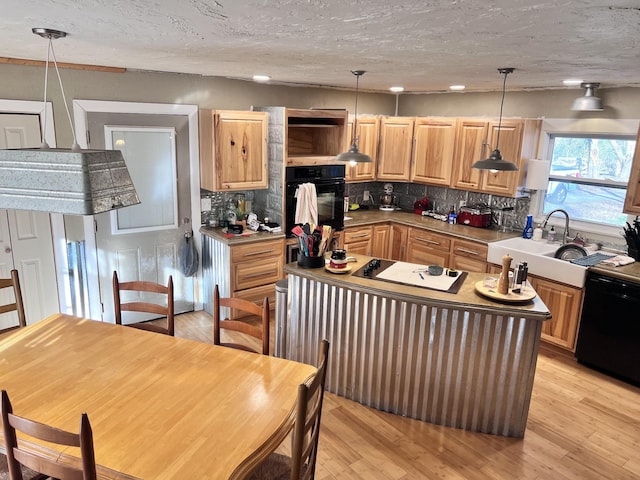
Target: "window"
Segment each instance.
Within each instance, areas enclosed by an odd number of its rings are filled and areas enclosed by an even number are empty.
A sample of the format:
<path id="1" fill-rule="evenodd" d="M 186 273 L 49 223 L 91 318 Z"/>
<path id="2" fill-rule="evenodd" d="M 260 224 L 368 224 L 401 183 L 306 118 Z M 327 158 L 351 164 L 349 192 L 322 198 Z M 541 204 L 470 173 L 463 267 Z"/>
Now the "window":
<path id="1" fill-rule="evenodd" d="M 556 134 L 551 136 L 550 150 L 552 153 L 548 187 L 544 198 L 543 213 L 546 214 L 557 208 L 565 209 L 573 220 L 588 222 L 612 226 L 623 226 L 628 216 L 622 212 L 636 141 L 635 136 L 595 135 L 564 135 Z"/>

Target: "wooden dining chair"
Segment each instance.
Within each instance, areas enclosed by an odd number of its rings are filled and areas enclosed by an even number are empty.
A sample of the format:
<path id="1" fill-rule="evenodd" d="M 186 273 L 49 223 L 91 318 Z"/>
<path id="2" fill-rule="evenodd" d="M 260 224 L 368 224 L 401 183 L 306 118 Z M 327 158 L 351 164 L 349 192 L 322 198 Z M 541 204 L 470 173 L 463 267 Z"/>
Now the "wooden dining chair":
<path id="1" fill-rule="evenodd" d="M 0 306 L 0 314 L 8 313 L 16 310 L 19 324 L 18 325 L 6 328 L 0 330 L 0 334 L 10 330 L 26 326 L 26 319 L 22 296 L 18 272 L 17 270 L 12 269 L 10 273 L 10 278 L 4 278 L 0 279 L 0 290 L 11 288 L 13 292 L 13 302 L 6 304 Z"/>
<path id="2" fill-rule="evenodd" d="M 217 284 L 214 288 L 213 316 L 214 332 L 214 344 L 238 349 L 250 352 L 261 353 L 250 346 L 244 344 L 232 342 L 221 342 L 221 329 L 238 332 L 262 340 L 262 354 L 269 355 L 270 333 L 269 323 L 270 321 L 270 310 L 268 297 L 264 298 L 262 306 L 256 304 L 245 299 L 235 298 L 220 297 L 218 286 Z M 261 318 L 261 327 L 250 324 L 247 320 L 222 318 L 220 307 L 225 307 L 251 315 L 257 316 Z"/>
<path id="3" fill-rule="evenodd" d="M 148 322 L 147 321 L 127 324 L 127 326 L 163 334 L 174 336 L 174 297 L 172 275 L 169 276 L 167 285 L 146 281 L 141 281 L 119 282 L 117 272 L 113 271 L 113 288 L 115 315 L 115 320 L 116 324 L 122 325 L 122 311 L 143 312 L 155 314 L 166 317 L 166 326 Z M 157 294 L 166 297 L 166 304 L 155 303 L 144 301 L 121 302 L 121 291 L 135 291 L 140 293 Z"/>
<path id="4" fill-rule="evenodd" d="M 83 413 L 81 417 L 79 435 L 13 414 L 13 409 L 6 391 L 2 390 L 1 406 L 3 427 L 10 478 L 16 480 L 21 478 L 21 465 L 47 476 L 60 479 L 79 480 L 96 480 L 97 476 L 92 431 L 87 414 Z M 66 446 L 79 447 L 82 465 L 81 467 L 69 464 L 59 463 L 54 459 L 34 449 L 25 450 L 18 444 L 16 430 L 39 440 Z"/>
<path id="5" fill-rule="evenodd" d="M 329 346 L 327 339 L 321 342 L 317 374 L 310 382 L 299 385 L 296 407 L 296 415 L 292 439 L 292 457 L 273 452 L 262 464 L 257 467 L 249 478 L 253 480 L 314 480 L 317 455 L 320 424 L 324 393 Z"/>

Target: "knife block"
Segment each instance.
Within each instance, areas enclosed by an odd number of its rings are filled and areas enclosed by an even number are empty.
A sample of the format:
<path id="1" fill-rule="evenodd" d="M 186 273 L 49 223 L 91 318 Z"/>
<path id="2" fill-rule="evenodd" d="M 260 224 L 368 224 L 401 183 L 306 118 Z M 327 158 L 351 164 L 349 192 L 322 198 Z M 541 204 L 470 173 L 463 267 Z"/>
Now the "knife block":
<path id="1" fill-rule="evenodd" d="M 505 295 L 509 293 L 509 274 L 510 266 L 512 261 L 512 257 L 508 255 L 504 255 L 502 258 L 502 270 L 499 278 L 498 283 L 497 289 L 498 293 Z"/>

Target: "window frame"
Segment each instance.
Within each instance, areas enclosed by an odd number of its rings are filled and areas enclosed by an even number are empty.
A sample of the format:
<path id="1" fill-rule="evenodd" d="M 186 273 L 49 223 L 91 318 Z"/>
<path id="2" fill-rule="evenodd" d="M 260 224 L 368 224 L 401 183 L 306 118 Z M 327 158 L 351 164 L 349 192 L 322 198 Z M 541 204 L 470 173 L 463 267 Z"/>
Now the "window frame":
<path id="1" fill-rule="evenodd" d="M 545 118 L 542 123 L 539 147 L 538 151 L 544 154 L 538 158 L 546 159 L 551 162 L 553 147 L 553 139 L 560 136 L 567 137 L 637 138 L 640 125 L 640 119 L 601 119 L 597 118 L 587 119 L 576 118 L 572 119 L 551 119 Z M 594 237 L 622 245 L 626 244 L 622 235 L 622 227 L 606 225 L 599 223 L 570 219 L 570 226 L 571 236 L 580 231 L 582 236 Z M 546 217 L 543 211 L 546 190 L 541 190 L 533 193 L 531 197 L 530 213 L 534 215 L 535 223 L 542 223 Z M 549 219 L 547 228 L 552 225 L 563 228 L 565 223 L 564 215 L 554 215 Z M 636 217 L 633 215 L 627 215 L 627 219 L 631 221 Z M 605 182 L 598 182 L 599 185 L 607 186 Z M 549 180 L 554 181 L 553 176 L 549 176 Z M 588 183 L 576 181 L 571 183 Z M 568 181 L 565 177 L 561 181 Z"/>

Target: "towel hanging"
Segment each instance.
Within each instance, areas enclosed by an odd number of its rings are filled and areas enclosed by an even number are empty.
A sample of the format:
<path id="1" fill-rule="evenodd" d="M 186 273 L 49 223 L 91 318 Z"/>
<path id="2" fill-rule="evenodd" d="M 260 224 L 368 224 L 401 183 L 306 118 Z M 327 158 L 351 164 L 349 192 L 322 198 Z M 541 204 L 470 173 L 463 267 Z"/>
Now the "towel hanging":
<path id="1" fill-rule="evenodd" d="M 303 183 L 298 186 L 295 195 L 296 200 L 295 223 L 300 224 L 305 224 L 305 223 L 317 225 L 318 223 L 318 212 L 316 187 L 314 183 Z"/>
<path id="2" fill-rule="evenodd" d="M 193 240 L 193 230 L 185 232 L 181 243 L 180 252 L 180 265 L 184 275 L 187 277 L 193 276 L 197 271 L 199 264 L 199 258 L 195 243 Z"/>

